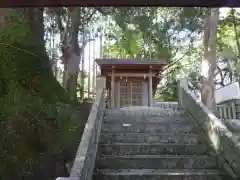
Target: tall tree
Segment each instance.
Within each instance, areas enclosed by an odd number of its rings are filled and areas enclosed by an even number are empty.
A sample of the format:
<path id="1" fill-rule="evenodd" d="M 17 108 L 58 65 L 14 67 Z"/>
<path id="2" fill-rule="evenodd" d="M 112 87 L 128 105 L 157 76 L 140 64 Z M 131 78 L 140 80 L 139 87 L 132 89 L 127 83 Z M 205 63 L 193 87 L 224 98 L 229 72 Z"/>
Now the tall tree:
<path id="1" fill-rule="evenodd" d="M 53 75 L 50 62 L 46 52 L 44 38 L 43 12 L 43 8 L 0 9 L 0 57 L 1 61 L 0 70 L 0 80 L 1 86 L 0 99 L 0 118 L 1 122 L 0 131 L 0 135 L 2 139 L 0 143 L 0 157 L 1 155 L 0 170 L 1 178 L 14 180 L 25 179 L 24 175 L 28 172 L 31 179 L 37 179 L 35 175 L 39 175 L 40 155 L 49 152 L 60 152 L 60 146 L 65 144 L 69 139 L 69 121 L 65 121 L 60 120 L 57 114 L 57 105 L 66 103 L 70 103 L 66 93 Z M 45 177 L 40 176 L 39 179 L 49 179 Z M 65 132 L 64 137 L 59 134 Z"/>
<path id="2" fill-rule="evenodd" d="M 80 8 L 76 7 L 71 7 L 73 8 L 68 8 L 68 12 L 70 15 L 71 23 L 70 27 L 66 27 L 69 28 L 69 35 L 65 40 L 65 45 L 63 50 L 64 61 L 66 65 L 66 69 L 65 78 L 64 76 L 65 81 L 64 88 L 66 89 L 70 96 L 71 100 L 76 100 L 76 94 L 77 76 L 79 71 L 80 57 L 80 49 L 78 40 L 79 28 L 81 22 L 80 21 Z"/>
<path id="3" fill-rule="evenodd" d="M 72 7 L 70 8 L 58 8 L 55 10 L 57 18 L 57 22 L 60 33 L 62 57 L 64 68 L 63 85 L 66 90 L 69 94 L 72 100 L 76 100 L 77 79 L 80 68 L 79 69 L 80 64 L 80 60 L 82 55 L 85 47 L 88 41 L 93 39 L 87 37 L 90 34 L 85 32 L 88 27 L 88 23 L 94 19 L 93 17 L 97 11 L 97 10 L 93 8 L 77 7 Z M 85 35 L 86 37 L 82 37 L 82 34 Z"/>
<path id="4" fill-rule="evenodd" d="M 217 30 L 219 19 L 219 9 L 217 8 L 212 8 L 208 14 L 205 20 L 204 29 L 204 38 L 203 42 L 204 46 L 204 53 L 202 62 L 201 77 L 202 82 L 201 93 L 201 99 L 204 104 L 211 110 L 214 112 L 216 111 L 215 97 L 214 94 L 214 80 L 217 62 L 216 64 L 216 40 Z"/>

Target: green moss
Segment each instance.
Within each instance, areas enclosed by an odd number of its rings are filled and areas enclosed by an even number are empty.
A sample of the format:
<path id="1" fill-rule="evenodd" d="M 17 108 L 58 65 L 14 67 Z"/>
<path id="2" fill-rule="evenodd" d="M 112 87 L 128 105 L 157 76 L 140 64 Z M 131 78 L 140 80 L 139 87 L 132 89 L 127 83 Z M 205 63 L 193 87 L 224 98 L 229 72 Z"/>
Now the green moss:
<path id="1" fill-rule="evenodd" d="M 22 14 L 14 12 L 7 29 L 0 29 L 0 83 L 1 87 L 0 94 L 0 135 L 1 139 L 0 144 L 0 157 L 1 161 L 0 168 L 0 174 L 5 179 L 9 179 L 8 171 L 10 167 L 24 168 L 24 164 L 30 159 L 37 159 L 39 153 L 46 152 L 60 152 L 63 146 L 67 146 L 72 141 L 72 132 L 70 131 L 71 123 L 68 116 L 59 116 L 56 105 L 60 103 L 70 103 L 67 94 L 57 81 L 45 64 L 47 61 L 45 52 L 31 32 Z"/>

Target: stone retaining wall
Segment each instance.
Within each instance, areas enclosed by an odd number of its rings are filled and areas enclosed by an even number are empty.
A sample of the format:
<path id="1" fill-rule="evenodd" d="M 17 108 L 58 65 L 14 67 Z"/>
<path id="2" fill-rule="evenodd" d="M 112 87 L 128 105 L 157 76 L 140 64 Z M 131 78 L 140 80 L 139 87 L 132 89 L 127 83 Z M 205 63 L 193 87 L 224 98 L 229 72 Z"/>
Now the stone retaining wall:
<path id="1" fill-rule="evenodd" d="M 187 88 L 182 86 L 180 91 L 181 95 L 179 96 L 183 99 L 180 99 L 181 105 L 185 111 L 197 125 L 203 134 L 204 138 L 207 142 L 207 144 L 211 146 L 213 151 L 218 155 L 219 167 L 225 170 L 230 175 L 234 178 L 240 178 L 240 140 L 239 136 L 235 135 L 224 125 L 222 121 L 215 116 L 209 109 L 200 102 L 198 102 L 192 93 Z"/>

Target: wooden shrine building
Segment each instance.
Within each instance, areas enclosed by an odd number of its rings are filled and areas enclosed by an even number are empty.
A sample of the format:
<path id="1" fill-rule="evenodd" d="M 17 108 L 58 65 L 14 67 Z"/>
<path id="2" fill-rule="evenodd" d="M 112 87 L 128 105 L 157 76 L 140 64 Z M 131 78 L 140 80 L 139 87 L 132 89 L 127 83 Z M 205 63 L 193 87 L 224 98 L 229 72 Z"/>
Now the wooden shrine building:
<path id="1" fill-rule="evenodd" d="M 122 59 L 96 59 L 95 61 L 99 66 L 101 70 L 101 77 L 98 78 L 97 86 L 101 86 L 106 88 L 108 95 L 109 99 L 108 106 L 110 108 L 119 108 L 129 106 L 152 106 L 152 97 L 155 93 L 158 84 L 160 80 L 160 73 L 162 72 L 163 68 L 166 64 L 166 60 L 144 60 Z"/>

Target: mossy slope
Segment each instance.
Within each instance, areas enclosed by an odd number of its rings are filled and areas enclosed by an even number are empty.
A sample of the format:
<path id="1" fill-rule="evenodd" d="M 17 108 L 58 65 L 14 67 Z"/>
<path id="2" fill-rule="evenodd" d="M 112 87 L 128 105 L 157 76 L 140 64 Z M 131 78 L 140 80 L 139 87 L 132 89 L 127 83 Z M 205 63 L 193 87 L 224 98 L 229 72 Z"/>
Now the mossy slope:
<path id="1" fill-rule="evenodd" d="M 12 11 L 9 17 L 7 28 L 0 28 L 0 118 L 0 160 L 1 158 L 0 169 L 1 179 L 21 179 L 22 172 L 27 171 L 33 172 L 33 169 L 37 167 L 39 154 L 49 152 L 60 152 L 63 147 L 68 146 L 72 137 L 70 129 L 71 125 L 67 114 L 60 116 L 58 110 L 57 106 L 70 103 L 67 94 L 56 80 L 48 66 L 48 59 L 46 55 L 45 50 L 38 41 L 34 34 L 31 30 L 27 20 L 20 11 Z"/>

